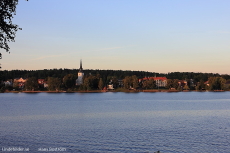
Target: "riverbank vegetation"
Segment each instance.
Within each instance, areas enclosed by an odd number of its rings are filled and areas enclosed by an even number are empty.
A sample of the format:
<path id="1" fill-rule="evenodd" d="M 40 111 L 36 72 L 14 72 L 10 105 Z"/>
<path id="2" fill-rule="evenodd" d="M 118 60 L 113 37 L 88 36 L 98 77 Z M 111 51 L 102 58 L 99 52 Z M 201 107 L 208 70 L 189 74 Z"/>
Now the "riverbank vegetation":
<path id="1" fill-rule="evenodd" d="M 72 92 L 78 92 L 93 91 L 98 92 L 110 90 L 106 87 L 109 85 L 113 85 L 113 89 L 110 91 L 119 92 L 134 92 L 145 91 L 149 92 L 166 91 L 207 91 L 222 91 L 229 90 L 230 80 L 230 75 L 222 75 L 215 73 L 205 73 L 183 72 L 172 72 L 168 74 L 143 71 L 133 71 L 111 70 L 84 70 L 84 79 L 82 85 L 76 86 L 76 82 L 78 70 L 76 69 L 53 69 L 49 70 L 45 69 L 46 70 L 13 70 L 9 71 L 5 70 L 0 72 L 0 78 L 1 84 L 0 86 L 1 92 L 10 91 L 48 91 L 53 92 L 57 91 Z M 3 84 L 4 81 L 12 81 L 16 78 L 26 78 L 27 80 L 23 88 L 19 88 L 19 84 L 15 83 L 9 86 Z M 156 81 L 155 81 L 150 77 L 167 77 L 167 85 L 163 87 L 157 85 Z M 49 85 L 46 87 L 38 83 L 37 79 L 42 79 Z M 151 78 L 144 81 L 140 81 L 142 78 Z"/>

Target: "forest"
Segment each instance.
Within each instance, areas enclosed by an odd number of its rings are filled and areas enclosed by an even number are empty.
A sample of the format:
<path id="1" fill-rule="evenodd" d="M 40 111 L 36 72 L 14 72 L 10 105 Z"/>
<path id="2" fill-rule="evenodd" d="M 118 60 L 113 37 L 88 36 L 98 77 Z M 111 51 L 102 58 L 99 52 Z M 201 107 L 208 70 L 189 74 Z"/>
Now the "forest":
<path id="1" fill-rule="evenodd" d="M 160 73 L 143 71 L 119 70 L 98 70 L 88 69 L 84 70 L 84 84 L 76 88 L 75 83 L 76 78 L 77 80 L 78 69 L 45 69 L 43 70 L 8 70 L 0 71 L 0 80 L 1 82 L 18 78 L 23 78 L 27 79 L 25 86 L 25 90 L 46 90 L 38 86 L 35 80 L 39 79 L 43 79 L 48 82 L 49 86 L 48 90 L 85 90 L 100 90 L 104 87 L 109 84 L 113 84 L 114 88 L 121 88 L 128 89 L 131 87 L 134 89 L 156 89 L 157 87 L 155 81 L 149 80 L 144 82 L 140 82 L 137 80 L 147 77 L 167 77 L 167 89 L 174 88 L 177 90 L 182 90 L 178 84 L 179 80 L 185 80 L 187 83 L 185 87 L 182 88 L 193 90 L 222 90 L 227 88 L 223 86 L 230 80 L 230 75 L 222 75 L 217 73 L 185 72 L 180 72 Z M 211 83 L 209 87 L 204 84 L 207 80 Z M 120 83 L 122 80 L 122 86 Z M 18 90 L 17 88 L 14 89 Z"/>
<path id="2" fill-rule="evenodd" d="M 207 81 L 209 77 L 222 77 L 227 80 L 229 80 L 230 79 L 230 75 L 226 74 L 220 75 L 222 74 L 215 73 L 211 73 L 191 72 L 177 72 L 161 73 L 144 71 L 140 71 L 122 70 L 103 70 L 95 69 L 97 70 L 89 69 L 85 69 L 84 72 L 85 75 L 96 75 L 100 74 L 100 75 L 103 79 L 104 80 L 110 76 L 114 76 L 118 78 L 119 79 L 124 79 L 126 75 L 127 76 L 130 76 L 135 75 L 139 78 L 147 77 L 151 77 L 155 76 L 160 77 L 165 77 L 169 79 L 177 79 L 181 80 L 188 79 L 194 79 L 197 83 L 201 80 Z M 66 75 L 68 74 L 72 74 L 77 75 L 78 71 L 78 69 L 46 69 L 42 70 L 6 70 L 0 71 L 0 80 L 4 81 L 8 79 L 20 78 L 24 78 L 35 77 L 41 79 L 45 79 L 49 77 L 53 77 L 62 78 Z"/>

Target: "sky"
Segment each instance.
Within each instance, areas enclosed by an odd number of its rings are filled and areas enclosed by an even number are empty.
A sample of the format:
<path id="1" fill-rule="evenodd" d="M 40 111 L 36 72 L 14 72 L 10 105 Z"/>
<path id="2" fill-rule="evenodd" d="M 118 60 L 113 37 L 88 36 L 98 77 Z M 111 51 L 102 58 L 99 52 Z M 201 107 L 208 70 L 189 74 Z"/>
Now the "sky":
<path id="1" fill-rule="evenodd" d="M 120 70 L 146 71 L 162 73 L 175 72 L 196 72 L 211 73 L 230 74 L 230 1 L 228 0 L 115 0 L 31 0 L 27 1 L 23 0 L 19 0 L 16 15 L 13 20 L 13 23 L 17 24 L 23 29 L 17 32 L 15 42 L 9 43 L 10 47 L 10 54 L 1 49 L 0 51 L 3 55 L 1 62 L 2 70 L 37 70 L 58 68 L 78 69 L 80 66 L 80 59 L 82 59 L 83 65 L 83 69 Z"/>

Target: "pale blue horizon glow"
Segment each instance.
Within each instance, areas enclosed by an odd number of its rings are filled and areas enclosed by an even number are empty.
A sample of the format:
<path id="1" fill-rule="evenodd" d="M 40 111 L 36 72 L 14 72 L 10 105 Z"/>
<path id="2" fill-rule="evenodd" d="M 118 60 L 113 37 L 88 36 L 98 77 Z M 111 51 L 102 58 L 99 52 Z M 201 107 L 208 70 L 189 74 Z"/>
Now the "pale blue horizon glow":
<path id="1" fill-rule="evenodd" d="M 186 1 L 180 0 L 146 0 L 142 1 L 138 0 L 127 0 L 123 1 L 119 0 L 89 0 L 85 1 L 81 0 L 60 0 L 38 1 L 32 0 L 28 1 L 20 0 L 17 9 L 17 14 L 13 20 L 13 23 L 17 24 L 23 29 L 17 32 L 16 42 L 10 44 L 10 55 L 1 49 L 3 56 L 1 61 L 2 70 L 24 69 L 33 70 L 60 68 L 78 69 L 81 58 L 83 62 L 83 69 L 93 69 L 136 70 L 163 73 L 174 72 L 201 72 L 226 74 L 230 74 L 229 68 L 230 64 L 230 42 L 230 23 L 229 19 L 230 15 L 230 1 L 226 0 L 190 0 Z"/>

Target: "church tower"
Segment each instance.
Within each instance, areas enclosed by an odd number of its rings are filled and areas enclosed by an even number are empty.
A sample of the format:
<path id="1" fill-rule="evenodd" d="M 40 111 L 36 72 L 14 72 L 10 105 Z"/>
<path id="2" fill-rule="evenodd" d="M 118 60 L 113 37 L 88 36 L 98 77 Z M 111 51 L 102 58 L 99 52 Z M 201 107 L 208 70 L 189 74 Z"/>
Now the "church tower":
<path id="1" fill-rule="evenodd" d="M 76 81 L 76 85 L 80 85 L 83 84 L 83 79 L 84 75 L 82 65 L 82 60 L 80 60 L 80 66 L 78 74 L 78 79 Z"/>

